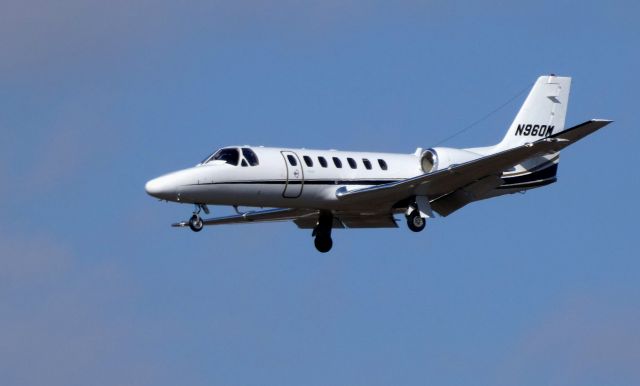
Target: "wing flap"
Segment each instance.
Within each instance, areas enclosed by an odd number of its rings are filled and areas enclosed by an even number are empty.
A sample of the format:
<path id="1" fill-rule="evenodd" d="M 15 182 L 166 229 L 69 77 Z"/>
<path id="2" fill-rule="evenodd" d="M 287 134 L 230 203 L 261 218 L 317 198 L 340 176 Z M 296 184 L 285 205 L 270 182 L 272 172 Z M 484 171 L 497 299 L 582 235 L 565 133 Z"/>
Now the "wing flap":
<path id="1" fill-rule="evenodd" d="M 338 216 L 344 225 L 348 228 L 397 228 L 398 226 L 392 214 L 385 215 L 344 215 Z"/>
<path id="2" fill-rule="evenodd" d="M 367 214 L 355 213 L 342 213 L 334 214 L 333 229 L 352 228 L 398 228 L 397 224 L 391 212 L 386 213 Z M 311 215 L 299 218 L 293 221 L 300 229 L 314 229 L 318 222 L 318 215 L 316 214 Z"/>
<path id="3" fill-rule="evenodd" d="M 316 213 L 301 217 L 300 217 L 292 221 L 301 229 L 314 229 L 318 224 L 318 213 Z M 345 227 L 341 221 L 336 217 L 334 217 L 332 227 L 334 229 L 341 229 Z"/>
<path id="4" fill-rule="evenodd" d="M 442 216 L 445 217 L 458 210 L 470 203 L 481 199 L 483 194 L 501 185 L 504 181 L 498 176 L 492 175 L 474 182 L 447 195 L 438 198 L 431 202 L 432 209 Z"/>

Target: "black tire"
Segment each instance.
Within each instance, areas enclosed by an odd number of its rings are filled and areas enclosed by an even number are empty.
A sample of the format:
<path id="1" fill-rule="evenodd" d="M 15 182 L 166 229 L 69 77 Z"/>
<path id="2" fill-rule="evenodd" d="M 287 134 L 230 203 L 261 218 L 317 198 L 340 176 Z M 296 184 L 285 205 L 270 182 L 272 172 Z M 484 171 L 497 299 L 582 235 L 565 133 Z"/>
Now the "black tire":
<path id="1" fill-rule="evenodd" d="M 319 235 L 315 237 L 314 242 L 316 248 L 319 252 L 324 253 L 329 252 L 331 249 L 333 244 L 332 239 L 330 236 L 325 236 Z"/>
<path id="2" fill-rule="evenodd" d="M 426 220 L 420 216 L 420 214 L 418 210 L 414 210 L 408 217 L 407 215 L 407 224 L 409 229 L 414 232 L 419 232 L 423 230 L 426 226 Z"/>
<path id="3" fill-rule="evenodd" d="M 191 230 L 195 232 L 199 232 L 202 230 L 204 225 L 201 218 L 198 215 L 194 215 L 190 218 L 189 222 L 189 226 Z"/>

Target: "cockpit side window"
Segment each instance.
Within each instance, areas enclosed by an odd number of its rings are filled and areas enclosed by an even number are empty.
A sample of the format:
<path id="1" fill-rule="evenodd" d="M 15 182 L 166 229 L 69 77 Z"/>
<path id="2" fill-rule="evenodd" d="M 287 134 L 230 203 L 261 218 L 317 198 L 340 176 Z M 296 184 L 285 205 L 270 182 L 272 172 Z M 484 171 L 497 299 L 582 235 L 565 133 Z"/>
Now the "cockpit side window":
<path id="1" fill-rule="evenodd" d="M 254 151 L 249 148 L 242 148 L 242 153 L 245 159 L 246 159 L 250 166 L 255 166 L 259 165 L 259 161 L 257 156 Z"/>
<path id="2" fill-rule="evenodd" d="M 216 160 L 224 161 L 229 164 L 236 166 L 238 165 L 240 157 L 238 149 L 234 148 L 224 148 L 217 151 L 207 162 L 210 162 Z"/>

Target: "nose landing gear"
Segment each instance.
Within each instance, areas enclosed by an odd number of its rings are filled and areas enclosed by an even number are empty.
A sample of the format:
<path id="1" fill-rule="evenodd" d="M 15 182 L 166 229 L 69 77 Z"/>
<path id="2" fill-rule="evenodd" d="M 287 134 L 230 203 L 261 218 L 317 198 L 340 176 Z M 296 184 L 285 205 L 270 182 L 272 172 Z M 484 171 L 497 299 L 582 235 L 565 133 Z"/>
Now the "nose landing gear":
<path id="1" fill-rule="evenodd" d="M 198 214 L 193 214 L 188 223 L 189 226 L 192 231 L 197 232 L 201 231 L 202 230 L 204 226 L 203 222 L 201 218 Z"/>
<path id="2" fill-rule="evenodd" d="M 318 222 L 312 234 L 315 238 L 314 240 L 314 244 L 317 250 L 322 253 L 325 253 L 331 250 L 333 244 L 331 236 L 331 232 L 333 223 L 333 217 L 331 213 L 321 213 L 319 217 Z"/>
<path id="3" fill-rule="evenodd" d="M 195 209 L 192 216 L 188 222 L 189 228 L 195 232 L 199 232 L 203 229 L 204 225 L 202 218 L 198 215 L 202 209 L 206 214 L 210 213 L 209 209 L 206 204 L 195 204 Z"/>

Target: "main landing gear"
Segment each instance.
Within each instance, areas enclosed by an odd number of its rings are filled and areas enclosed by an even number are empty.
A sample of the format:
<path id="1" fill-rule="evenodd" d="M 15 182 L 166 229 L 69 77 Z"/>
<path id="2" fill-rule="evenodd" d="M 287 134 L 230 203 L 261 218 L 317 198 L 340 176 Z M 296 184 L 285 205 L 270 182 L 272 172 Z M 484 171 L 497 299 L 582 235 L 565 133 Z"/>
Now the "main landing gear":
<path id="1" fill-rule="evenodd" d="M 319 217 L 318 222 L 312 234 L 315 238 L 314 240 L 314 244 L 317 250 L 322 253 L 325 253 L 331 250 L 333 244 L 331 236 L 331 232 L 333 223 L 333 217 L 331 213 L 321 213 Z"/>
<path id="2" fill-rule="evenodd" d="M 428 200 L 426 196 L 416 196 L 414 201 L 407 209 L 406 215 L 407 223 L 409 229 L 414 232 L 419 232 L 425 229 L 426 223 L 426 218 L 434 218 L 433 213 Z"/>
<path id="3" fill-rule="evenodd" d="M 199 232 L 203 229 L 204 225 L 202 218 L 198 215 L 202 209 L 205 213 L 209 214 L 210 212 L 206 204 L 195 204 L 196 208 L 193 213 L 192 217 L 189 219 L 188 224 L 190 229 L 195 232 Z"/>
<path id="4" fill-rule="evenodd" d="M 419 210 L 413 210 L 410 214 L 406 216 L 408 228 L 414 232 L 419 232 L 423 230 L 426 226 L 426 221 L 420 214 Z"/>

